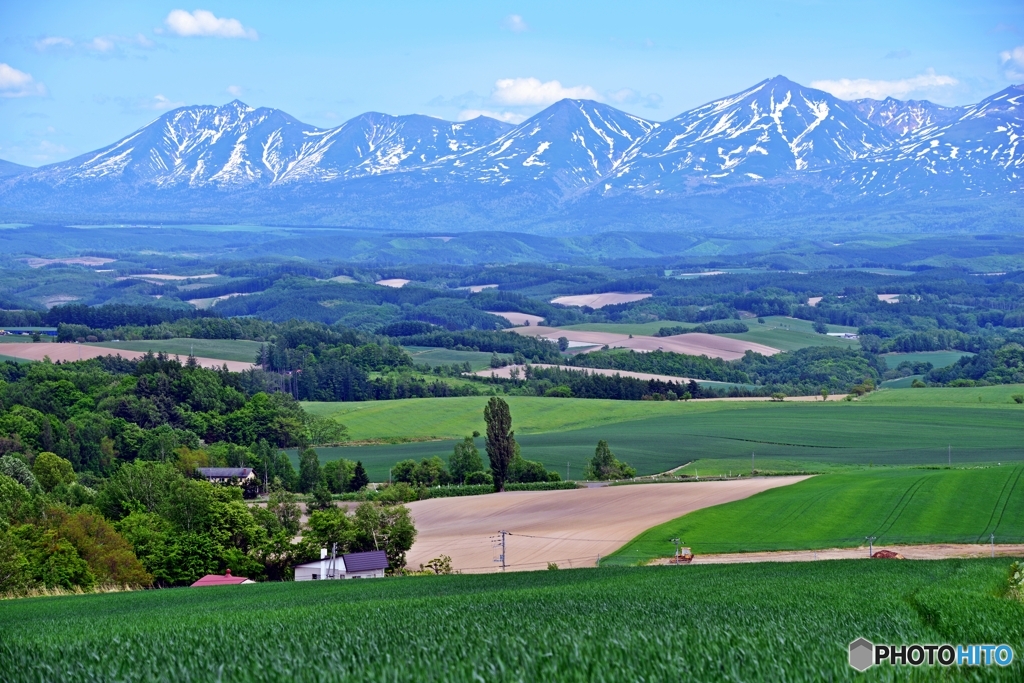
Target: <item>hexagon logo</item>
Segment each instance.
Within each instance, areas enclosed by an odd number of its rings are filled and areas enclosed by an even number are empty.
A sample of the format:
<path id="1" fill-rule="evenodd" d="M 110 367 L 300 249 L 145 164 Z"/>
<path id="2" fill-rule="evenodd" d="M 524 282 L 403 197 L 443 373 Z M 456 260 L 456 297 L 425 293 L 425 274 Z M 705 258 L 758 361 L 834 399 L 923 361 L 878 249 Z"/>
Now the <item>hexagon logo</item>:
<path id="1" fill-rule="evenodd" d="M 863 638 L 859 638 L 849 644 L 849 662 L 850 666 L 859 671 L 864 671 L 873 665 L 873 651 L 874 647 L 871 642 Z"/>

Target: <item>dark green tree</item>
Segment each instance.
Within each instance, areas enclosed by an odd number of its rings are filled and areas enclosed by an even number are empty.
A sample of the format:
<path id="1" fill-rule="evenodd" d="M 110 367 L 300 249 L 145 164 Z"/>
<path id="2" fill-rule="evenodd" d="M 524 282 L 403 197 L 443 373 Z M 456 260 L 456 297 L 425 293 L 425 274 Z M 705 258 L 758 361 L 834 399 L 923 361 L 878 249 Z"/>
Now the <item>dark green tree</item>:
<path id="1" fill-rule="evenodd" d="M 309 493 L 320 483 L 321 477 L 321 471 L 316 451 L 311 448 L 306 448 L 300 453 L 299 478 L 299 488 L 302 493 Z"/>
<path id="2" fill-rule="evenodd" d="M 587 464 L 584 475 L 589 479 L 603 480 L 631 478 L 635 476 L 636 470 L 627 464 L 617 460 L 605 440 L 600 440 L 597 445 L 594 456 Z"/>
<path id="3" fill-rule="evenodd" d="M 472 437 L 465 437 L 464 441 L 456 444 L 449 460 L 449 471 L 453 480 L 457 483 L 463 483 L 469 474 L 483 470 L 483 465 L 481 457 Z"/>
<path id="4" fill-rule="evenodd" d="M 369 484 L 369 478 L 361 461 L 357 461 L 356 465 L 349 483 L 349 490 L 354 492 L 361 490 Z"/>
<path id="5" fill-rule="evenodd" d="M 498 397 L 492 397 L 485 408 L 484 416 L 487 427 L 486 448 L 489 458 L 496 493 L 504 491 L 509 469 L 516 452 L 516 445 L 509 406 L 504 400 Z"/>

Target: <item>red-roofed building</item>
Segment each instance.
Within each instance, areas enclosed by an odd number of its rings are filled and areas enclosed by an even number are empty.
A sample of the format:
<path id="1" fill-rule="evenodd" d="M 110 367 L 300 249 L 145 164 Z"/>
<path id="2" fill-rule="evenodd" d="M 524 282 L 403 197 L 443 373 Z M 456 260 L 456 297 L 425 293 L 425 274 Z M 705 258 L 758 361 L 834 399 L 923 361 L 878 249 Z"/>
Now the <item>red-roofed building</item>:
<path id="1" fill-rule="evenodd" d="M 225 575 L 209 574 L 203 577 L 191 585 L 191 587 L 215 586 L 224 585 L 253 584 L 255 582 L 245 577 L 232 576 L 229 568 Z"/>

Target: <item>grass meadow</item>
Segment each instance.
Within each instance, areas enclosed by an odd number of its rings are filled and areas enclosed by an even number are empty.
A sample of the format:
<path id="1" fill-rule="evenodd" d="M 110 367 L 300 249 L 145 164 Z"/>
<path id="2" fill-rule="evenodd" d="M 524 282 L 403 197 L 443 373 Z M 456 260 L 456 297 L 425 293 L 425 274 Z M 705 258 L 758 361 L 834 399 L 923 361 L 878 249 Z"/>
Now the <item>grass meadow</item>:
<path id="1" fill-rule="evenodd" d="M 769 490 L 739 501 L 699 510 L 647 530 L 607 559 L 612 564 L 630 564 L 673 554 L 672 538 L 680 538 L 697 553 L 717 553 L 866 546 L 865 537 L 876 536 L 875 545 L 943 543 L 988 543 L 992 533 L 998 543 L 1024 543 L 1024 463 L 1006 463 L 970 468 L 934 469 L 910 468 L 879 468 L 823 474 L 793 485 Z"/>
<path id="2" fill-rule="evenodd" d="M 931 388 L 880 391 L 856 402 L 645 402 L 527 397 L 508 397 L 516 433 L 524 457 L 540 461 L 550 468 L 578 479 L 598 440 L 606 439 L 617 456 L 636 467 L 640 475 L 654 474 L 691 463 L 682 472 L 707 476 L 749 471 L 752 452 L 758 471 L 827 471 L 836 466 L 885 465 L 936 465 L 1024 461 L 1024 407 L 1014 403 L 1011 396 L 1022 391 L 1020 385 L 970 389 Z M 362 460 L 373 481 L 387 480 L 389 466 L 400 460 L 449 455 L 461 436 L 486 431 L 482 416 L 486 396 L 380 402 L 303 404 L 311 412 L 330 416 L 348 425 L 353 440 L 421 440 L 416 442 L 318 449 L 322 462 L 341 457 Z"/>
<path id="3" fill-rule="evenodd" d="M 434 347 L 405 346 L 401 347 L 411 355 L 415 363 L 433 366 L 459 364 L 469 362 L 473 372 L 488 368 L 492 354 L 488 352 L 460 351 Z M 510 354 L 499 354 L 499 356 L 510 357 Z"/>
<path id="4" fill-rule="evenodd" d="M 862 636 L 876 643 L 1008 643 L 1019 653 L 1024 651 L 1024 604 L 1003 598 L 1009 561 L 980 559 L 921 562 L 834 561 L 815 563 L 590 569 L 345 581 L 318 581 L 0 601 L 0 679 L 7 681 L 268 681 L 545 681 L 698 680 L 705 681 L 938 680 L 1021 681 L 1024 669 L 1019 655 L 1011 667 L 952 671 L 877 666 L 860 675 L 848 667 L 848 643 Z"/>
<path id="5" fill-rule="evenodd" d="M 900 363 L 909 361 L 913 363 L 926 362 L 930 363 L 936 368 L 941 368 L 946 367 L 955 363 L 963 356 L 973 356 L 973 353 L 961 351 L 933 351 L 929 352 L 899 353 L 892 353 L 884 354 L 880 356 L 885 362 L 887 367 L 891 369 L 896 368 Z"/>
<path id="6" fill-rule="evenodd" d="M 186 338 L 174 338 L 163 340 L 124 341 L 93 343 L 92 346 L 143 352 L 152 351 L 156 353 L 163 352 L 170 355 L 177 355 L 184 359 L 194 350 L 194 355 L 198 357 L 232 361 L 254 362 L 262 343 L 245 340 L 198 339 Z"/>

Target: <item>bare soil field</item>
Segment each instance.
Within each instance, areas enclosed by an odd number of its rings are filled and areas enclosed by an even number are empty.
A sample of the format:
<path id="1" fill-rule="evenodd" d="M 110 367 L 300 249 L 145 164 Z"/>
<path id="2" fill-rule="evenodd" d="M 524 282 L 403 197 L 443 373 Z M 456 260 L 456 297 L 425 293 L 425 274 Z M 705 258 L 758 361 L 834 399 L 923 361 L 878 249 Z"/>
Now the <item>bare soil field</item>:
<path id="1" fill-rule="evenodd" d="M 497 288 L 500 286 L 497 284 L 487 284 L 483 285 L 476 285 L 459 288 L 464 289 L 469 291 L 472 293 L 478 293 L 486 289 Z"/>
<path id="2" fill-rule="evenodd" d="M 396 288 L 400 288 L 404 286 L 410 282 L 410 280 L 398 278 L 393 278 L 391 279 L 386 279 L 378 280 L 375 284 L 382 286 Z"/>
<path id="3" fill-rule="evenodd" d="M 504 318 L 514 325 L 524 325 L 537 326 L 545 319 L 541 316 L 515 312 L 500 312 L 486 311 L 490 314 Z"/>
<path id="4" fill-rule="evenodd" d="M 450 555 L 454 569 L 467 573 L 500 572 L 501 565 L 493 560 L 501 551 L 494 548 L 491 540 L 501 529 L 510 532 L 506 539 L 506 560 L 509 570 L 544 570 L 550 561 L 564 568 L 595 566 L 598 557 L 610 554 L 644 530 L 698 509 L 742 499 L 765 490 L 802 481 L 808 477 L 795 476 L 724 481 L 650 484 L 553 491 L 510 492 L 477 496 L 429 499 L 408 504 L 418 531 L 417 539 L 407 556 L 409 566 L 414 569 L 441 555 Z"/>
<path id="5" fill-rule="evenodd" d="M 702 555 L 696 555 L 691 564 L 731 564 L 761 562 L 795 562 L 848 559 L 869 559 L 867 545 L 857 548 L 841 548 L 820 550 L 780 551 Z M 998 544 L 994 546 L 986 544 L 928 544 L 926 545 L 914 545 L 874 546 L 872 551 L 889 550 L 898 553 L 908 560 L 924 560 L 991 557 L 993 553 L 997 556 L 1018 557 L 1024 555 L 1024 544 Z M 670 564 L 669 558 L 662 558 L 649 564 Z"/>
<path id="6" fill-rule="evenodd" d="M 581 295 L 563 296 L 552 299 L 549 303 L 567 306 L 587 306 L 596 309 L 606 306 L 633 302 L 649 298 L 653 294 L 647 293 L 630 294 L 617 292 L 609 292 L 608 293 Z"/>
<path id="7" fill-rule="evenodd" d="M 244 293 L 238 292 L 240 293 L 232 293 L 215 297 L 209 298 L 194 299 L 188 300 L 188 303 L 192 304 L 198 309 L 202 310 L 210 308 L 217 302 L 240 296 L 246 296 L 259 293 L 261 292 Z"/>
<path id="8" fill-rule="evenodd" d="M 53 361 L 76 361 L 112 355 L 119 355 L 123 358 L 134 359 L 144 356 L 144 352 L 121 350 L 114 350 L 82 344 L 46 342 L 34 343 L 0 343 L 0 355 L 38 361 L 48 357 Z M 218 360 L 198 357 L 196 359 L 201 366 L 209 368 L 219 368 L 226 364 L 231 371 L 239 372 L 253 368 L 253 363 Z"/>
<path id="9" fill-rule="evenodd" d="M 657 380 L 667 382 L 690 382 L 689 378 L 638 372 L 610 369 L 578 368 L 570 366 L 560 366 L 549 364 L 539 364 L 531 364 L 535 368 L 558 368 L 566 370 L 608 376 L 619 375 L 623 377 L 630 377 L 643 380 Z M 478 371 L 472 374 L 483 377 L 489 377 L 493 375 L 500 378 L 511 378 L 511 369 L 515 368 L 519 370 L 522 378 L 525 367 L 524 365 L 510 365 L 500 368 L 490 368 Z"/>
<path id="10" fill-rule="evenodd" d="M 705 355 L 726 360 L 735 360 L 741 358 L 748 349 L 764 355 L 779 353 L 778 349 L 761 344 L 722 336 L 702 333 L 693 333 L 663 337 L 644 336 L 638 335 L 631 338 L 628 334 L 582 331 L 532 325 L 513 329 L 514 333 L 540 337 L 556 342 L 559 337 L 565 337 L 571 342 L 591 344 L 599 348 L 604 345 L 614 348 L 624 348 L 642 352 L 659 350 L 691 355 Z"/>
<path id="11" fill-rule="evenodd" d="M 141 279 L 147 281 L 177 281 L 214 278 L 219 276 L 215 273 L 208 273 L 210 274 L 189 275 L 153 274 L 142 274 L 115 278 L 119 281 L 130 279 Z"/>

